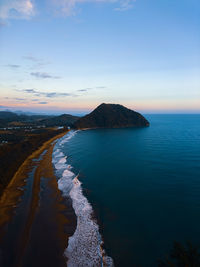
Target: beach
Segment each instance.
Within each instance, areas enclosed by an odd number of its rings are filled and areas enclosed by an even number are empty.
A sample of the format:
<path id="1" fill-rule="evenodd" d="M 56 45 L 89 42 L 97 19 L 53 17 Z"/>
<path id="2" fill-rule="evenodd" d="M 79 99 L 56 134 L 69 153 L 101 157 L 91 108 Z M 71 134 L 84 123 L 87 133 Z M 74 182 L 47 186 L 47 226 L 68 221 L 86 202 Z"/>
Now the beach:
<path id="1" fill-rule="evenodd" d="M 0 200 L 0 266 L 66 266 L 67 259 L 64 256 L 64 250 L 67 246 L 68 238 L 75 231 L 76 225 L 76 217 L 73 210 L 70 199 L 62 197 L 62 193 L 58 188 L 57 179 L 54 173 L 54 169 L 52 163 L 52 154 L 55 141 L 65 135 L 67 132 L 58 135 L 46 142 L 37 150 L 33 154 L 28 157 L 20 167 L 3 193 Z"/>

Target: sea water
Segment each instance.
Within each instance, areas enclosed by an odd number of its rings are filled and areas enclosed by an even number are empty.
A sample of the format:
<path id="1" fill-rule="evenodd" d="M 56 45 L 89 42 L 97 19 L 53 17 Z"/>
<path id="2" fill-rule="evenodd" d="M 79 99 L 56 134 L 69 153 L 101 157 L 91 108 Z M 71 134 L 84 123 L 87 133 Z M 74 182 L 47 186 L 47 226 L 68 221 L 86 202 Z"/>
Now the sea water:
<path id="1" fill-rule="evenodd" d="M 110 129 L 101 129 L 82 131 L 72 131 L 57 142 L 54 149 L 53 161 L 58 179 L 58 186 L 63 194 L 72 198 L 72 202 L 77 218 L 77 228 L 73 236 L 69 240 L 69 244 L 65 251 L 68 261 L 68 266 L 113 266 L 113 260 L 115 266 L 138 266 L 149 267 L 157 266 L 157 259 L 164 259 L 165 255 L 169 254 L 175 240 L 182 243 L 189 241 L 200 247 L 200 119 L 200 115 L 148 115 L 147 118 L 150 122 L 150 127 L 144 128 Z"/>

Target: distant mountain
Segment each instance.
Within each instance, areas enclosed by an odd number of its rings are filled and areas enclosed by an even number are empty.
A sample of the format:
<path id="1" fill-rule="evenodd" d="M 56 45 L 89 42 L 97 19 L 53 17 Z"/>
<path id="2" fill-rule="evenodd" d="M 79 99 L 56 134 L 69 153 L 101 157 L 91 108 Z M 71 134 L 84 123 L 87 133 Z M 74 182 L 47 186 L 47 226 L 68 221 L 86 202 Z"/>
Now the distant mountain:
<path id="1" fill-rule="evenodd" d="M 77 129 L 92 128 L 113 128 L 134 127 L 142 127 L 149 126 L 149 122 L 139 113 L 129 109 L 121 105 L 117 104 L 106 104 L 104 103 L 100 105 L 94 110 L 89 114 L 79 119 L 74 123 L 73 127 Z"/>
<path id="2" fill-rule="evenodd" d="M 18 117 L 19 116 L 15 113 L 10 111 L 0 111 L 0 119 L 3 120 L 11 121 L 17 119 Z"/>
<path id="3" fill-rule="evenodd" d="M 42 120 L 40 120 L 40 124 L 41 123 L 47 126 L 72 126 L 79 118 L 79 117 L 68 114 L 63 114 L 59 116 L 56 116 Z"/>
<path id="4" fill-rule="evenodd" d="M 39 113 L 26 111 L 16 110 L 12 111 L 18 115 L 26 115 L 30 116 L 35 115 L 42 115 Z"/>
<path id="5" fill-rule="evenodd" d="M 39 115 L 32 115 L 20 114 L 20 115 L 13 112 L 7 111 L 0 111 L 0 127 L 4 127 L 18 125 L 16 126 L 23 125 L 30 125 L 34 126 L 43 125 L 48 127 L 59 126 L 72 126 L 73 123 L 79 119 L 79 117 L 70 115 L 68 114 L 64 114 L 59 116 Z"/>

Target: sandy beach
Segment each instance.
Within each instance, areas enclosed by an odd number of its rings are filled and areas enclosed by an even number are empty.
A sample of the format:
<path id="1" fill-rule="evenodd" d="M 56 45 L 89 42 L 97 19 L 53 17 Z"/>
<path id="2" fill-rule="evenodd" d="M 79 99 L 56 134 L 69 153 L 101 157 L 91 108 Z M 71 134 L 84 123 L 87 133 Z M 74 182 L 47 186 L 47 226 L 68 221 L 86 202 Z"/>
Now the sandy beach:
<path id="1" fill-rule="evenodd" d="M 58 189 L 57 181 L 52 164 L 52 154 L 55 140 L 66 134 L 66 132 L 53 138 L 46 142 L 36 151 L 24 161 L 5 190 L 0 200 L 0 265 L 5 266 L 66 266 L 67 259 L 63 256 L 64 249 L 67 247 L 68 237 L 73 234 L 76 227 L 76 218 L 72 208 L 70 199 L 63 198 L 61 193 Z"/>

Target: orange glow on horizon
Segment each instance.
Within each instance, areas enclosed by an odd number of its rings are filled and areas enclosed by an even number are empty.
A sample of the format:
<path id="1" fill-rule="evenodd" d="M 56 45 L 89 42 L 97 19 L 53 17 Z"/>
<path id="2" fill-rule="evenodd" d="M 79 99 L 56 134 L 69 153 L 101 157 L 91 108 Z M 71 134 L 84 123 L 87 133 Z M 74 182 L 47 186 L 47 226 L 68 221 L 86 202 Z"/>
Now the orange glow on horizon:
<path id="1" fill-rule="evenodd" d="M 121 104 L 127 107 L 136 111 L 159 112 L 163 112 L 161 111 L 167 112 L 167 111 L 171 112 L 175 111 L 176 112 L 180 111 L 191 112 L 200 112 L 200 101 L 198 99 L 190 101 L 185 102 L 167 101 L 140 101 L 127 101 L 128 102 L 122 101 L 106 101 L 82 102 L 79 101 L 72 103 L 69 102 L 66 104 L 62 102 L 58 103 L 39 104 L 37 103 L 11 103 L 7 101 L 1 101 L 1 109 L 12 108 L 20 109 L 21 108 L 28 110 L 34 109 L 32 110 L 51 111 L 49 110 L 58 111 L 68 110 L 77 111 L 90 112 L 103 102 L 108 103 L 112 103 Z"/>

